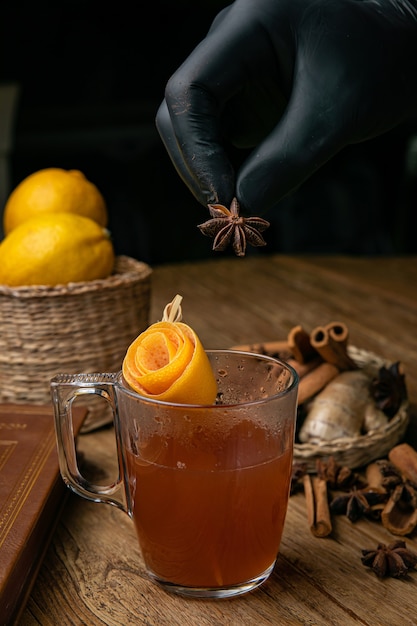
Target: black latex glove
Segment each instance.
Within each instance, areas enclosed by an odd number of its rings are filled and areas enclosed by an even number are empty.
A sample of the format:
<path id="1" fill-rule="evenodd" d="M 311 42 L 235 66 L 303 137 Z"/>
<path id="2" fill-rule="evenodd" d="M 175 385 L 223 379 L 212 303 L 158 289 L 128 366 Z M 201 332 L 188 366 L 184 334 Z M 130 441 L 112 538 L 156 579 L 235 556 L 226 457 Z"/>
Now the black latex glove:
<path id="1" fill-rule="evenodd" d="M 208 34 L 170 79 L 166 88 L 166 97 L 157 114 L 157 128 L 178 172 L 201 204 L 219 202 L 228 206 L 236 195 L 245 213 L 262 214 L 301 183 L 346 145 L 365 140 L 383 133 L 417 112 L 417 0 L 237 0 L 217 16 Z M 253 149 L 236 172 L 231 162 L 229 144 Z"/>

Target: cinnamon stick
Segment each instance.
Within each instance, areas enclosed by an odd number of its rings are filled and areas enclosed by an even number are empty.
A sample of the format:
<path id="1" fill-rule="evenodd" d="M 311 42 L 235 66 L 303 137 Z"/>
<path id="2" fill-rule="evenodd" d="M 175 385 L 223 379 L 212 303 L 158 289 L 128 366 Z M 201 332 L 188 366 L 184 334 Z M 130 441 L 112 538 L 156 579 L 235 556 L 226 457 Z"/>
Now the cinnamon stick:
<path id="1" fill-rule="evenodd" d="M 392 448 L 388 455 L 389 460 L 400 470 L 404 477 L 417 485 L 417 451 L 410 445 L 406 443 L 402 443 Z"/>
<path id="2" fill-rule="evenodd" d="M 317 537 L 327 537 L 332 531 L 331 519 L 328 501 L 327 482 L 323 479 L 316 476 L 311 476 L 307 473 L 303 477 L 304 490 L 307 510 L 307 520 L 312 534 Z"/>
<path id="3" fill-rule="evenodd" d="M 311 346 L 310 336 L 300 324 L 291 329 L 288 335 L 288 344 L 294 358 L 294 359 L 300 363 L 307 363 L 311 360 L 317 357 L 317 351 Z"/>
<path id="4" fill-rule="evenodd" d="M 411 534 L 417 526 L 417 509 L 402 500 L 402 487 L 400 484 L 393 492 L 381 513 L 381 521 L 384 527 L 394 535 L 405 536 Z"/>
<path id="5" fill-rule="evenodd" d="M 383 525 L 393 534 L 403 536 L 411 534 L 417 526 L 417 510 L 415 498 L 410 500 L 404 497 L 404 492 L 403 485 L 399 484 L 393 491 L 381 514 L 381 520 Z M 406 443 L 402 443 L 392 448 L 388 454 L 388 459 L 400 472 L 404 480 L 407 480 L 417 486 L 417 451 L 410 445 Z"/>
<path id="6" fill-rule="evenodd" d="M 279 340 L 281 341 L 261 342 L 262 343 L 249 344 L 235 345 L 232 349 L 270 356 L 276 357 L 285 360 L 292 358 L 292 354 L 287 340 Z"/>
<path id="7" fill-rule="evenodd" d="M 300 379 L 309 373 L 317 367 L 323 362 L 320 356 L 307 362 L 302 363 L 292 357 L 287 360 L 288 364 L 292 366 L 297 373 Z"/>
<path id="8" fill-rule="evenodd" d="M 336 366 L 341 371 L 349 370 L 359 368 L 353 360 L 348 354 L 347 350 L 348 332 L 346 325 L 341 322 L 333 322 L 325 326 L 319 326 L 314 329 L 310 336 L 311 345 L 323 359 L 323 360 Z"/>
<path id="9" fill-rule="evenodd" d="M 298 394 L 298 403 L 302 404 L 306 401 L 311 398 L 324 388 L 328 383 L 340 373 L 338 368 L 334 365 L 326 362 L 322 362 L 310 372 L 301 378 L 300 378 Z"/>
<path id="10" fill-rule="evenodd" d="M 366 468 L 366 481 L 369 489 L 373 489 L 378 490 L 385 489 L 383 486 L 383 475 L 380 468 L 381 464 L 377 461 L 368 464 Z"/>
<path id="11" fill-rule="evenodd" d="M 347 349 L 347 344 L 349 336 L 348 328 L 344 323 L 340 322 L 331 322 L 325 326 L 325 327 L 329 334 L 330 338 L 338 343 Z"/>

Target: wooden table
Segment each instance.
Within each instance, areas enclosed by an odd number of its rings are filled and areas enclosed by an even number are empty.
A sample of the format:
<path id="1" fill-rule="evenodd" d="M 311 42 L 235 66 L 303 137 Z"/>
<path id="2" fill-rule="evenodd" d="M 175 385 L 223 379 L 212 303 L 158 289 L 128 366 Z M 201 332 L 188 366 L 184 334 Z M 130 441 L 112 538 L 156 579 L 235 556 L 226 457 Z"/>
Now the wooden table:
<path id="1" fill-rule="evenodd" d="M 166 593 L 147 578 L 132 523 L 126 514 L 113 507 L 91 503 L 71 494 L 28 602 L 21 625 L 142 625 L 151 626 L 260 625 L 405 626 L 417 625 L 417 570 L 405 580 L 380 579 L 360 562 L 361 548 L 373 548 L 379 541 L 388 543 L 395 539 L 380 523 L 362 520 L 353 524 L 344 516 L 335 517 L 332 537 L 323 539 L 313 537 L 307 525 L 304 494 L 291 496 L 281 549 L 273 575 L 265 585 L 249 595 L 230 600 L 204 601 L 188 600 Z M 154 271 L 151 322 L 161 318 L 163 307 L 179 292 L 183 297 L 184 320 L 198 332 L 206 348 L 220 348 L 238 344 L 281 339 L 298 323 L 307 329 L 336 320 L 348 324 L 351 344 L 374 352 L 391 361 L 401 360 L 406 371 L 412 416 L 406 439 L 415 446 L 417 427 L 417 258 L 375 258 L 262 256 L 239 259 L 214 258 L 209 261 L 156 267 Z M 106 483 L 116 470 L 113 433 L 111 427 L 81 436 L 80 447 L 88 456 L 90 470 Z M 405 539 L 410 548 L 417 550 L 417 533 Z"/>

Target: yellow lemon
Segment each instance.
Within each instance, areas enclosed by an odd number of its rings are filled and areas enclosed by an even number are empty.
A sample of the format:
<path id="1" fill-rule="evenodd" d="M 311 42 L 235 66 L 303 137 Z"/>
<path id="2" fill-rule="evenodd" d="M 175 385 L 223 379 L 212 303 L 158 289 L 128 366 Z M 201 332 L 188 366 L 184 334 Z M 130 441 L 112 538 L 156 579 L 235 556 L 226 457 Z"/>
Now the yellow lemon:
<path id="1" fill-rule="evenodd" d="M 5 235 L 9 234 L 12 230 L 22 223 L 40 214 L 48 213 L 67 212 L 78 214 L 92 219 L 102 226 L 107 226 L 108 216 L 106 203 L 99 189 L 85 177 L 83 173 L 77 170 L 67 170 L 59 168 L 46 168 L 33 173 L 20 182 L 8 197 L 4 210 L 3 225 Z"/>
<path id="2" fill-rule="evenodd" d="M 193 404 L 213 404 L 217 394 L 217 384 L 209 360 L 200 340 L 194 330 L 180 321 L 174 321 L 169 317 L 153 324 L 136 338 L 129 347 L 123 362 L 122 369 L 123 377 L 130 387 L 142 395 L 160 400 L 178 403 Z M 173 302 L 178 302 L 178 297 Z"/>
<path id="3" fill-rule="evenodd" d="M 33 285 L 54 285 L 72 282 L 88 281 L 107 277 L 112 271 L 114 264 L 114 249 L 108 231 L 90 218 L 70 213 L 40 215 L 24 222 L 3 239 L 0 245 L 0 284 L 12 286 Z"/>

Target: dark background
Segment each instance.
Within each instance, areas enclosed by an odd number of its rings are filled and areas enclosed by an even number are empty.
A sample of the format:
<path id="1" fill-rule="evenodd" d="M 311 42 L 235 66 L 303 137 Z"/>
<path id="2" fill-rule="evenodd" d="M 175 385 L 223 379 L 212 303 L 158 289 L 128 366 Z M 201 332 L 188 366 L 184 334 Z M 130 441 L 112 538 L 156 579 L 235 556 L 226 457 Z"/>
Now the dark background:
<path id="1" fill-rule="evenodd" d="M 0 6 L 0 83 L 16 83 L 20 88 L 10 163 L 11 189 L 30 173 L 45 167 L 78 168 L 100 188 L 108 204 L 111 230 L 117 253 L 129 255 L 155 265 L 169 261 L 197 259 L 212 256 L 210 239 L 204 238 L 195 226 L 208 218 L 207 210 L 199 205 L 177 175 L 155 130 L 154 118 L 168 78 L 206 33 L 214 16 L 228 2 L 217 0 L 154 0 L 148 4 L 123 0 L 111 3 L 94 0 L 63 0 L 52 2 L 44 0 L 3 0 Z M 417 124 L 411 123 L 375 140 L 347 149 L 265 217 L 273 223 L 266 233 L 267 249 L 249 251 L 253 254 L 276 251 L 362 254 L 371 255 L 416 253 L 417 157 Z"/>

